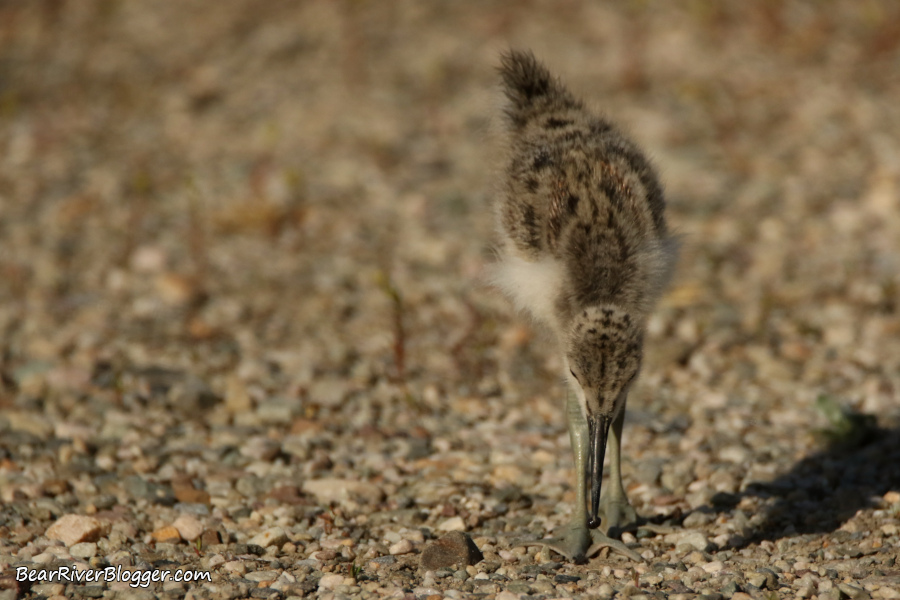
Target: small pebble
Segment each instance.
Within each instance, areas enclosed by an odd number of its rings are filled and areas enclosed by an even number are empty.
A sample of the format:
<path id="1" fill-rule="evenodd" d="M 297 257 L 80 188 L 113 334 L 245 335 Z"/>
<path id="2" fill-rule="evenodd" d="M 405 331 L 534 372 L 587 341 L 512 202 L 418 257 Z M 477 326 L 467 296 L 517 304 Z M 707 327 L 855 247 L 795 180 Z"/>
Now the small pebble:
<path id="1" fill-rule="evenodd" d="M 275 440 L 262 436 L 257 436 L 250 439 L 241 446 L 240 451 L 241 455 L 257 460 L 266 461 L 270 461 L 276 457 L 281 450 L 280 444 Z"/>
<path id="2" fill-rule="evenodd" d="M 173 526 L 166 526 L 152 532 L 152 539 L 158 543 L 170 542 L 169 543 L 181 541 L 181 537 L 179 531 Z"/>
<path id="3" fill-rule="evenodd" d="M 476 564 L 484 559 L 483 554 L 468 534 L 461 532 L 451 532 L 442 536 L 437 540 L 426 545 L 420 560 L 420 565 L 423 569 L 436 571 L 443 568 Z"/>
<path id="4" fill-rule="evenodd" d="M 244 575 L 247 571 L 247 567 L 245 562 L 240 560 L 236 560 L 232 561 L 229 561 L 222 564 L 222 568 L 228 571 L 230 571 L 239 575 Z"/>
<path id="5" fill-rule="evenodd" d="M 78 558 L 87 559 L 91 558 L 97 555 L 97 544 L 92 542 L 80 542 L 82 543 L 73 544 L 69 549 L 71 556 Z"/>
<path id="6" fill-rule="evenodd" d="M 721 561 L 714 561 L 701 565 L 701 568 L 708 573 L 718 573 L 724 569 L 724 563 Z"/>
<path id="7" fill-rule="evenodd" d="M 707 550 L 710 545 L 709 540 L 703 533 L 696 531 L 688 531 L 664 535 L 664 542 L 670 544 L 677 546 L 686 546 L 702 552 Z"/>
<path id="8" fill-rule="evenodd" d="M 389 546 L 389 553 L 392 555 L 399 555 L 406 554 L 413 551 L 413 544 L 409 540 L 403 539 Z"/>
<path id="9" fill-rule="evenodd" d="M 851 600 L 866 600 L 871 597 L 865 589 L 845 583 L 839 583 L 836 588 Z"/>
<path id="10" fill-rule="evenodd" d="M 256 582 L 272 582 L 279 578 L 279 573 L 275 571 L 267 570 L 255 571 L 247 573 L 243 576 L 248 580 Z"/>
<path id="11" fill-rule="evenodd" d="M 273 527 L 275 528 L 270 528 L 258 534 L 249 540 L 248 544 L 254 544 L 266 548 L 273 546 L 279 548 L 289 540 L 283 528 L 279 527 Z"/>
<path id="12" fill-rule="evenodd" d="M 380 502 L 384 497 L 384 493 L 377 485 L 362 481 L 327 478 L 326 479 L 308 480 L 303 483 L 303 491 L 314 496 L 322 503 L 338 502 L 358 497 L 369 503 L 374 504 Z"/>
<path id="13" fill-rule="evenodd" d="M 326 574 L 319 580 L 318 589 L 320 590 L 333 590 L 340 585 L 343 585 L 345 577 L 343 575 L 335 574 Z"/>
<path id="14" fill-rule="evenodd" d="M 196 517 L 191 514 L 186 513 L 179 516 L 171 525 L 177 530 L 180 538 L 188 541 L 192 541 L 200 537 L 204 530 L 203 524 Z"/>
<path id="15" fill-rule="evenodd" d="M 451 532 L 456 531 L 461 532 L 466 530 L 466 525 L 462 518 L 458 516 L 447 519 L 438 525 L 438 529 L 441 531 Z"/>

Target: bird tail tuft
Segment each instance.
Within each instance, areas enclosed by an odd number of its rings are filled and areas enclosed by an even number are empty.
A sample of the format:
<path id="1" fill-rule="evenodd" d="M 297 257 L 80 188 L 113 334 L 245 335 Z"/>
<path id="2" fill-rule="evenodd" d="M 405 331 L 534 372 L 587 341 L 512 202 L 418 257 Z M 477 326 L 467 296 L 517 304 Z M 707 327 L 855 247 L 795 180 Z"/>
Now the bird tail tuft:
<path id="1" fill-rule="evenodd" d="M 541 113 L 558 109 L 575 108 L 581 106 L 557 79 L 553 78 L 548 70 L 535 57 L 530 51 L 510 50 L 502 55 L 499 70 L 505 94 L 509 101 L 506 113 L 512 124 L 517 128 L 524 127 L 530 119 Z"/>

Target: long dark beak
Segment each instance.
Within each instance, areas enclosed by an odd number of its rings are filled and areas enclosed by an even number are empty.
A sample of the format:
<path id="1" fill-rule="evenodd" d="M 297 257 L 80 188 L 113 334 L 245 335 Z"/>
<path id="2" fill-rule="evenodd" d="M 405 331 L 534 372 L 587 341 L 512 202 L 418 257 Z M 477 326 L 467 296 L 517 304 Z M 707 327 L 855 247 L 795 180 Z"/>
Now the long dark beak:
<path id="1" fill-rule="evenodd" d="M 601 491 L 604 459 L 611 419 L 605 416 L 592 416 L 589 420 L 590 448 L 589 453 L 590 499 L 590 511 L 588 523 L 589 528 L 594 529 L 602 523 L 598 514 Z"/>

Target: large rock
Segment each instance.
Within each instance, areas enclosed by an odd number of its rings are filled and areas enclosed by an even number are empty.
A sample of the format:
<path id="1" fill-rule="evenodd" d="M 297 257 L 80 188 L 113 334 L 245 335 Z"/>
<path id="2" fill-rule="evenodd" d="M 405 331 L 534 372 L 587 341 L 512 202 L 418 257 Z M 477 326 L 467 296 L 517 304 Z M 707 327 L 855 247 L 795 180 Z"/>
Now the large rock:
<path id="1" fill-rule="evenodd" d="M 46 530 L 45 535 L 50 539 L 62 541 L 67 547 L 84 542 L 94 542 L 104 534 L 104 524 L 96 518 L 81 515 L 69 514 L 61 517 Z"/>
<path id="2" fill-rule="evenodd" d="M 467 533 L 454 531 L 444 535 L 437 540 L 427 545 L 422 553 L 420 565 L 423 570 L 437 570 L 443 568 L 463 567 L 476 564 L 483 559 L 483 555 Z"/>

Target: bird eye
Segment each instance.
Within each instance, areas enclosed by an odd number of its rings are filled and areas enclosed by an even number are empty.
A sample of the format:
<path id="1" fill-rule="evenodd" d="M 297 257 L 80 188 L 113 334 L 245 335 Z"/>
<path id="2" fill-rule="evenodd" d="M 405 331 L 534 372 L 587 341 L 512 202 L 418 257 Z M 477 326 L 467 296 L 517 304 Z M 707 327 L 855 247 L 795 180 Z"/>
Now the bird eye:
<path id="1" fill-rule="evenodd" d="M 574 371 L 570 369 L 570 373 L 575 380 L 579 382 L 578 377 L 574 372 Z"/>

